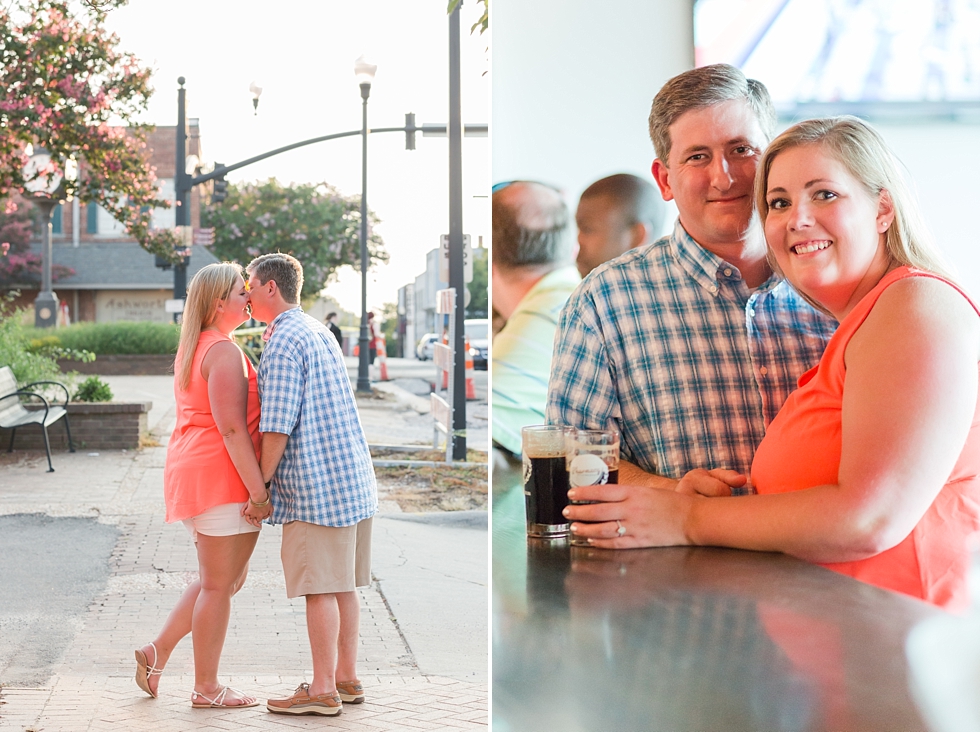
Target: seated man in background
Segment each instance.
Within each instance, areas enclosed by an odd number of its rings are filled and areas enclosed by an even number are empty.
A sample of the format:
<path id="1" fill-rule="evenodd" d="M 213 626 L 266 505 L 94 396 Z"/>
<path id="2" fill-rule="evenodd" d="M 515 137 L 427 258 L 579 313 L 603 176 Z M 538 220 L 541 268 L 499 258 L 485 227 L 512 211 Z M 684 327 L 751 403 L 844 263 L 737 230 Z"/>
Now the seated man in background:
<path id="1" fill-rule="evenodd" d="M 576 214 L 579 248 L 577 267 L 583 278 L 601 264 L 615 258 L 628 251 L 654 241 L 663 226 L 665 206 L 655 187 L 650 183 L 632 174 L 620 173 L 593 182 L 581 195 Z"/>
<path id="2" fill-rule="evenodd" d="M 507 322 L 494 339 L 491 351 L 493 406 L 492 436 L 495 443 L 517 456 L 521 451 L 521 427 L 543 423 L 553 345 L 560 311 L 580 280 L 573 264 L 573 242 L 568 230 L 569 214 L 560 192 L 537 182 L 521 181 L 499 188 L 492 195 L 493 236 L 492 259 L 492 296 L 495 309 Z"/>

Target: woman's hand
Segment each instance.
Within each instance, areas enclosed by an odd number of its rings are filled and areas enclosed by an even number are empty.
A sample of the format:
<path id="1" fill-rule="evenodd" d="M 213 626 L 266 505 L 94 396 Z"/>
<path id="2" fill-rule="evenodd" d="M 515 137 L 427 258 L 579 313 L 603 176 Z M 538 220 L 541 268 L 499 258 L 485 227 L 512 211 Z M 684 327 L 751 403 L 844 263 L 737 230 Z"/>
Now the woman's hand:
<path id="1" fill-rule="evenodd" d="M 268 501 L 267 505 L 261 506 L 256 506 L 251 499 L 246 502 L 242 509 L 241 515 L 251 524 L 255 526 L 260 526 L 262 521 L 272 515 L 273 511 L 273 507 L 267 491 L 266 501 Z"/>
<path id="2" fill-rule="evenodd" d="M 748 477 L 733 470 L 723 469 L 706 470 L 702 469 L 696 469 L 686 473 L 674 488 L 677 492 L 710 497 L 732 496 L 732 488 L 740 488 L 747 484 Z"/>
<path id="3" fill-rule="evenodd" d="M 571 501 L 599 501 L 589 505 L 570 505 L 562 512 L 572 523 L 571 530 L 576 536 L 587 538 L 592 545 L 602 548 L 633 548 L 690 545 L 685 529 L 685 523 L 694 501 L 702 499 L 690 494 L 641 486 L 608 484 L 573 488 L 568 492 Z"/>

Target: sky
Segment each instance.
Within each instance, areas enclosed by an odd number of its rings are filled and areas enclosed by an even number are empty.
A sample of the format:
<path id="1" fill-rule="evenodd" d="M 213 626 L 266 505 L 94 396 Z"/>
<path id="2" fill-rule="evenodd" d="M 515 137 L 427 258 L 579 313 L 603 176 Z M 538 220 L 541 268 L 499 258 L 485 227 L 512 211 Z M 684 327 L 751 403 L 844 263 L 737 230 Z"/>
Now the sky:
<path id="1" fill-rule="evenodd" d="M 143 121 L 164 125 L 176 125 L 178 76 L 186 78 L 188 118 L 199 117 L 204 161 L 230 164 L 300 140 L 361 128 L 361 97 L 352 67 L 361 54 L 378 67 L 368 105 L 368 127 L 403 127 L 405 112 L 415 112 L 417 125 L 449 121 L 449 23 L 445 0 L 278 0 L 272 3 L 252 0 L 131 0 L 128 6 L 110 12 L 105 25 L 120 37 L 119 48 L 132 53 L 153 70 L 154 93 Z M 439 236 L 448 232 L 448 138 L 417 136 L 415 151 L 406 151 L 403 133 L 384 133 L 368 137 L 368 206 L 383 222 L 375 228 L 385 242 L 391 261 L 368 272 L 368 309 L 397 301 L 397 290 L 425 271 L 425 253 L 439 246 Z M 238 182 L 277 178 L 281 183 L 328 182 L 346 195 L 361 194 L 361 137 L 355 136 L 304 147 L 232 172 L 227 179 Z M 463 123 L 489 122 L 489 36 L 469 33 L 482 7 L 473 0 L 465 0 L 461 20 L 461 98 Z M 489 245 L 489 137 L 463 139 L 464 232 Z M 346 266 L 325 291 L 350 312 L 360 313 L 360 274 Z M 254 81 L 264 89 L 255 115 L 249 86 Z"/>

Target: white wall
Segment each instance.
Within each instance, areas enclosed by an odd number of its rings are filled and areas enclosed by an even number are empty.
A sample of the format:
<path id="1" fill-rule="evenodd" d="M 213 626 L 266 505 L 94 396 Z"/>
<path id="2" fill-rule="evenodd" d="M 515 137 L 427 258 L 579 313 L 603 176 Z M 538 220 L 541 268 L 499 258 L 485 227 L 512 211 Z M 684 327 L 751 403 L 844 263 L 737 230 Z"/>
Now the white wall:
<path id="1" fill-rule="evenodd" d="M 652 181 L 649 168 L 654 156 L 646 125 L 651 100 L 664 81 L 693 65 L 692 0 L 495 0 L 493 7 L 492 88 L 492 181 L 531 178 L 561 187 L 573 209 L 582 190 L 594 180 L 615 172 L 631 172 Z M 980 209 L 980 201 L 972 184 L 980 167 L 980 126 L 949 123 L 878 125 L 915 184 L 927 223 L 962 284 L 975 296 L 980 298 L 980 235 L 971 220 Z M 677 210 L 670 205 L 665 229 L 671 228 Z"/>
<path id="2" fill-rule="evenodd" d="M 977 175 L 980 170 L 980 126 L 954 123 L 934 123 L 919 125 L 877 125 L 892 149 L 906 167 L 918 196 L 927 225 L 961 285 L 975 298 L 980 298 L 980 229 L 972 219 L 980 217 L 980 200 Z"/>
<path id="3" fill-rule="evenodd" d="M 594 180 L 616 172 L 630 172 L 652 181 L 650 169 L 654 156 L 646 125 L 652 98 L 665 80 L 693 65 L 692 18 L 688 0 L 608 0 L 495 0 L 492 12 L 493 35 L 492 58 L 492 174 L 494 182 L 513 179 L 536 179 L 561 187 L 573 209 L 582 190 Z M 668 215 L 671 226 L 675 215 L 672 206 Z"/>

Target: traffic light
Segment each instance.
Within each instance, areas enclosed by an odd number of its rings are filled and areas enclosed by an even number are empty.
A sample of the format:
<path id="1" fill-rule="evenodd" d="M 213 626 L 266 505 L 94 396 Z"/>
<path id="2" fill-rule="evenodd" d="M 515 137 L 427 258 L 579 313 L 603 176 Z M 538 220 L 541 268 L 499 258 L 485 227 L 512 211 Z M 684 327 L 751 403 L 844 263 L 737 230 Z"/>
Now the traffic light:
<path id="1" fill-rule="evenodd" d="M 405 118 L 406 150 L 416 150 L 415 139 L 415 134 L 416 130 L 414 113 L 406 113 Z"/>
<path id="2" fill-rule="evenodd" d="M 223 176 L 213 180 L 213 189 L 211 197 L 211 203 L 213 204 L 223 202 L 227 197 L 227 190 L 228 184 Z M 220 164 L 216 164 L 216 167 L 220 167 Z"/>

